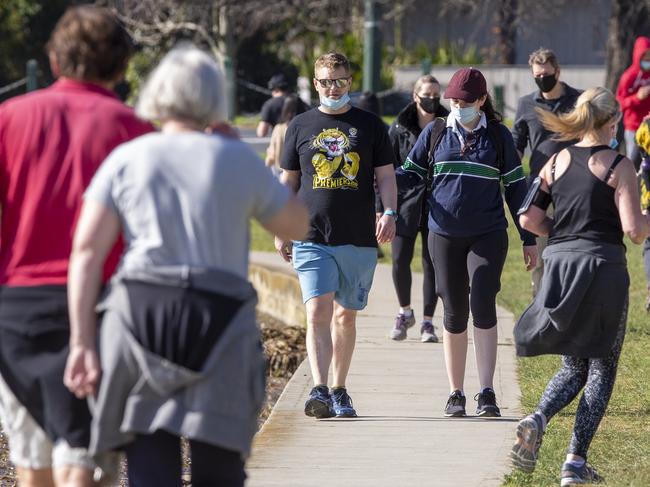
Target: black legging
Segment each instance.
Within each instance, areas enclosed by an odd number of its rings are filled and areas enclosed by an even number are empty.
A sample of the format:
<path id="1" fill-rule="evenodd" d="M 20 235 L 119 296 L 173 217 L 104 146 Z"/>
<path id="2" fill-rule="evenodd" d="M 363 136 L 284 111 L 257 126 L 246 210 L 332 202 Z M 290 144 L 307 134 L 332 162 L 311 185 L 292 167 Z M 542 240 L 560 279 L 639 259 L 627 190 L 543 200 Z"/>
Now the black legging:
<path id="1" fill-rule="evenodd" d="M 416 239 L 418 237 L 409 237 L 396 235 L 392 242 L 392 276 L 398 299 L 400 306 L 410 306 L 411 302 L 411 289 L 412 283 L 411 262 L 413 257 Z M 421 255 L 423 274 L 423 299 L 424 305 L 423 316 L 433 316 L 436 306 L 438 297 L 435 292 L 435 274 L 428 247 L 428 228 L 424 228 L 419 230 L 422 240 L 422 250 Z"/>
<path id="2" fill-rule="evenodd" d="M 125 448 L 127 459 L 128 478 L 130 487 L 181 487 L 182 483 L 181 478 L 182 468 L 180 442 L 180 438 L 164 431 L 159 430 L 152 434 L 144 435 L 137 435 L 136 439 Z M 244 462 L 239 453 L 198 441 L 190 440 L 191 475 L 192 479 L 191 483 L 193 487 L 243 487 L 246 476 L 244 469 Z"/>
<path id="3" fill-rule="evenodd" d="M 549 420 L 572 401 L 584 386 L 584 391 L 577 408 L 574 427 L 568 453 L 578 455 L 586 459 L 587 451 L 607 408 L 616 378 L 618 362 L 624 340 L 627 315 L 627 303 L 622 313 L 618 331 L 612 350 L 606 358 L 592 359 L 563 356 L 561 368 L 549 382 L 542 396 L 538 408 Z"/>
<path id="4" fill-rule="evenodd" d="M 450 237 L 430 232 L 428 241 L 436 275 L 436 289 L 443 302 L 444 308 L 444 327 L 448 332 L 457 334 L 466 331 L 471 308 L 475 328 L 489 329 L 497 325 L 496 310 L 496 296 L 500 289 L 500 280 L 508 249 L 508 238 L 505 230 L 498 230 L 487 234 L 469 237 Z"/>

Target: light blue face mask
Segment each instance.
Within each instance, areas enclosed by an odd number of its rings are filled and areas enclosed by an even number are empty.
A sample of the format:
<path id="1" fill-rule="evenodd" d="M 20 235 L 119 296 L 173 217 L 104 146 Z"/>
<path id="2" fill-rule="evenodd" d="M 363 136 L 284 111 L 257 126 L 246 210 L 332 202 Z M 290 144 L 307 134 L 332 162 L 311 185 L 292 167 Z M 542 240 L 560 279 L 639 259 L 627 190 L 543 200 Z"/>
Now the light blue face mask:
<path id="1" fill-rule="evenodd" d="M 462 108 L 456 107 L 451 106 L 451 114 L 457 121 L 463 125 L 467 125 L 476 119 L 478 115 L 478 109 L 473 105 L 466 107 Z"/>
<path id="2" fill-rule="evenodd" d="M 349 95 L 346 93 L 338 99 L 336 99 L 320 95 L 320 104 L 325 107 L 331 110 L 335 111 L 340 109 L 348 103 L 349 103 L 350 99 Z"/>
<path id="3" fill-rule="evenodd" d="M 640 66 L 643 71 L 649 71 L 650 69 L 650 61 L 640 61 Z"/>
<path id="4" fill-rule="evenodd" d="M 615 136 L 610 139 L 609 145 L 610 148 L 616 150 L 619 144 L 619 143 Z"/>

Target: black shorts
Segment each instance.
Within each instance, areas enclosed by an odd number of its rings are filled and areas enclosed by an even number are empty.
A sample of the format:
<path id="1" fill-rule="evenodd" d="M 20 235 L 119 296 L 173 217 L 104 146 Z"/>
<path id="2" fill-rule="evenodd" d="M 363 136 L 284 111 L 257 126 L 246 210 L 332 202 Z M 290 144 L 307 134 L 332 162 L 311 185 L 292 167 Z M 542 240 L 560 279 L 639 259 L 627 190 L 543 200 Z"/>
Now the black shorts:
<path id="1" fill-rule="evenodd" d="M 51 286 L 5 287 L 0 288 L 0 373 L 12 392 L 53 442 L 64 438 L 72 447 L 87 448 L 89 443 L 91 417 L 86 400 L 77 399 L 63 384 L 63 375 L 69 350 L 69 323 L 66 286 Z"/>
<path id="2" fill-rule="evenodd" d="M 470 237 L 450 237 L 430 232 L 428 241 L 435 271 L 436 291 L 442 300 L 444 307 L 444 328 L 451 333 L 463 333 L 466 329 L 471 309 L 474 324 L 477 328 L 488 329 L 496 326 L 496 296 L 500 289 L 500 279 L 508 249 L 508 239 L 505 229 L 486 234 Z"/>

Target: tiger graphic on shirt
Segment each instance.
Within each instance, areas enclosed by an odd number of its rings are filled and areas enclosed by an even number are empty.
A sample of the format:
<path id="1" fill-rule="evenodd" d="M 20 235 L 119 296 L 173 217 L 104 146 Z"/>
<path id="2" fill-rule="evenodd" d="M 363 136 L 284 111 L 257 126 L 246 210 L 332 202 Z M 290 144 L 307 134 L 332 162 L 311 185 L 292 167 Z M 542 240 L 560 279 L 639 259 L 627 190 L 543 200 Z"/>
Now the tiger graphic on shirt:
<path id="1" fill-rule="evenodd" d="M 359 153 L 349 151 L 356 139 L 357 130 L 351 127 L 349 137 L 336 127 L 322 130 L 311 142 L 311 148 L 319 150 L 311 159 L 316 172 L 313 177 L 313 189 L 358 189 L 358 182 L 356 178 L 359 170 L 360 160 Z"/>

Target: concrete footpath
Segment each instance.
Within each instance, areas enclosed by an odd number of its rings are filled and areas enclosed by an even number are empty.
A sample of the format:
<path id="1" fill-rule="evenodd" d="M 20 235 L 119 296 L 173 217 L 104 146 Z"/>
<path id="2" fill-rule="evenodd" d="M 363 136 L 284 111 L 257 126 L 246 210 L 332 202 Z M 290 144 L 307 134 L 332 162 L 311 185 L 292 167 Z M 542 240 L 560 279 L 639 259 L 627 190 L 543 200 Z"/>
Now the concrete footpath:
<path id="1" fill-rule="evenodd" d="M 248 487 L 337 485 L 344 486 L 498 486 L 509 469 L 508 455 L 519 416 L 519 389 L 516 381 L 514 348 L 512 344 L 513 315 L 499 308 L 499 351 L 495 382 L 497 398 L 503 418 L 481 419 L 474 416 L 476 403 L 473 398 L 479 387 L 470 335 L 465 387 L 468 417 L 449 419 L 442 415 L 449 391 L 444 364 L 442 344 L 424 344 L 419 342 L 419 323 L 410 329 L 407 341 L 395 342 L 387 338 L 398 308 L 389 265 L 378 265 L 367 308 L 359 314 L 357 325 L 357 343 L 347 385 L 359 417 L 354 419 L 335 419 L 315 420 L 304 415 L 303 406 L 312 384 L 307 360 L 302 364 L 291 379 L 269 418 L 256 437 L 253 454 L 248 463 Z M 422 310 L 422 275 L 414 274 L 412 293 L 416 318 L 420 321 Z M 254 253 L 253 262 L 283 266 L 279 255 Z M 434 322 L 439 337 L 442 330 L 442 306 L 438 305 Z"/>

